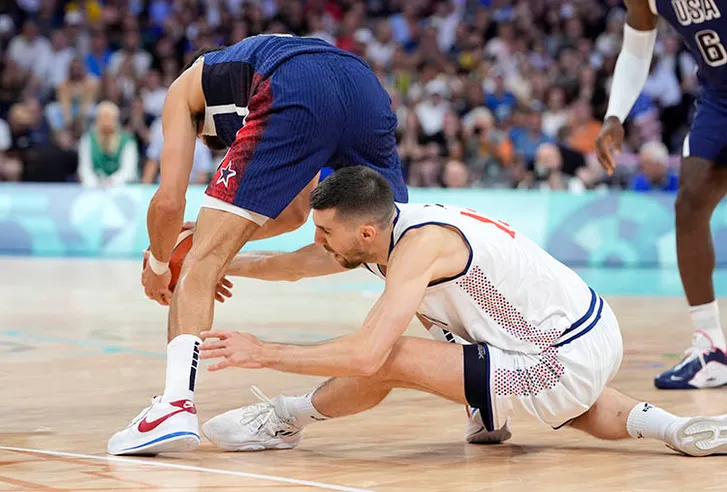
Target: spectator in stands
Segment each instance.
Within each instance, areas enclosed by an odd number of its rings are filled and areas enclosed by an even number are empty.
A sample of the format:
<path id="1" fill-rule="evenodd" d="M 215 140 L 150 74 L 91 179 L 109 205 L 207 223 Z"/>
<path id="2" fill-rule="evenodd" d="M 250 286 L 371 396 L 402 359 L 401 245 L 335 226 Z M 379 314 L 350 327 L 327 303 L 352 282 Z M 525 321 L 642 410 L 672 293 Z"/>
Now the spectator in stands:
<path id="1" fill-rule="evenodd" d="M 0 114 L 5 115 L 7 114 L 11 106 L 21 99 L 23 92 L 27 89 L 26 82 L 29 78 L 22 70 L 19 64 L 9 56 L 5 58 L 0 76 Z"/>
<path id="2" fill-rule="evenodd" d="M 141 86 L 140 92 L 143 102 L 144 110 L 146 113 L 157 117 L 161 115 L 163 104 L 166 97 L 167 88 L 162 85 L 161 74 L 156 69 L 150 69 L 146 76 L 142 88 Z"/>
<path id="3" fill-rule="evenodd" d="M 548 91 L 546 97 L 546 101 L 547 107 L 543 114 L 542 125 L 543 133 L 551 138 L 555 138 L 562 127 L 568 123 L 568 112 L 566 108 L 566 104 L 565 93 L 561 87 L 557 86 L 551 86 Z"/>
<path id="4" fill-rule="evenodd" d="M 46 108 L 46 116 L 53 130 L 70 129 L 74 134 L 81 135 L 85 129 L 87 124 L 92 115 L 99 90 L 99 81 L 93 76 L 86 73 L 85 66 L 80 58 L 74 58 L 71 62 L 69 67 L 68 78 L 59 85 L 56 92 L 56 98 L 57 102 L 49 104 Z"/>
<path id="5" fill-rule="evenodd" d="M 59 29 L 52 32 L 51 39 L 51 47 L 44 65 L 42 80 L 42 88 L 44 93 L 55 94 L 58 87 L 68 79 L 71 63 L 76 55 L 75 51 L 69 44 L 67 35 L 64 30 Z"/>
<path id="6" fill-rule="evenodd" d="M 472 174 L 472 179 L 479 187 L 498 188 L 509 188 L 513 186 L 514 180 L 512 175 L 513 147 L 506 134 L 495 127 L 495 121 L 492 113 L 485 109 L 478 114 L 473 125 L 465 128 L 466 139 L 468 143 L 467 152 L 467 164 Z"/>
<path id="7" fill-rule="evenodd" d="M 558 146 L 553 143 L 544 143 L 539 145 L 536 151 L 535 162 L 533 168 L 533 177 L 529 187 L 534 189 L 545 190 L 562 190 L 579 191 L 585 188 L 578 178 L 567 175 L 563 173 L 563 160 Z"/>
<path id="8" fill-rule="evenodd" d="M 573 104 L 570 126 L 570 131 L 569 146 L 573 149 L 583 154 L 589 154 L 595 151 L 595 139 L 600 131 L 602 124 L 592 116 L 592 109 L 588 100 L 580 99 Z"/>
<path id="9" fill-rule="evenodd" d="M 138 172 L 138 152 L 136 143 L 133 137 L 121 129 L 119 118 L 119 108 L 111 102 L 105 101 L 97 105 L 95 112 L 96 118 L 94 127 L 82 136 L 79 147 L 79 164 L 78 171 L 80 180 L 83 185 L 89 187 L 103 187 L 116 186 L 133 182 L 137 180 Z"/>
<path id="10" fill-rule="evenodd" d="M 127 30 L 124 35 L 124 40 L 123 47 L 112 54 L 107 69 L 110 75 L 124 74 L 139 78 L 144 77 L 151 65 L 152 59 L 151 55 L 141 47 L 140 35 L 137 30 Z"/>
<path id="11" fill-rule="evenodd" d="M 530 106 L 525 108 L 521 111 L 522 125 L 512 129 L 510 133 L 510 138 L 517 152 L 522 155 L 527 164 L 531 165 L 534 160 L 537 148 L 544 143 L 550 143 L 554 140 L 543 133 L 542 128 L 542 107 L 539 102 L 533 102 Z"/>
<path id="12" fill-rule="evenodd" d="M 490 109 L 498 120 L 503 120 L 508 118 L 513 112 L 516 106 L 517 101 L 513 93 L 505 88 L 505 75 L 503 71 L 498 69 L 493 75 L 493 89 L 487 92 L 485 99 L 485 106 Z"/>
<path id="13" fill-rule="evenodd" d="M 633 176 L 631 180 L 631 189 L 635 191 L 661 191 L 676 192 L 678 188 L 678 174 L 673 170 L 669 169 L 668 165 L 669 155 L 667 147 L 661 141 L 651 141 L 643 145 L 639 152 L 639 170 Z"/>
<path id="14" fill-rule="evenodd" d="M 50 45 L 47 39 L 41 36 L 39 30 L 37 23 L 32 19 L 27 19 L 23 24 L 21 34 L 17 36 L 12 40 L 8 49 L 8 56 L 17 63 L 24 73 L 31 76 L 31 80 L 33 84 L 39 83 L 44 74 L 45 64 L 50 51 Z"/>
<path id="15" fill-rule="evenodd" d="M 135 138 L 139 156 L 144 156 L 151 141 L 151 126 L 158 117 L 150 113 L 146 112 L 143 101 L 141 97 L 136 97 L 132 102 L 128 119 L 125 126 L 126 131 Z"/>
<path id="16" fill-rule="evenodd" d="M 449 110 L 449 104 L 447 100 L 448 92 L 448 88 L 446 83 L 440 80 L 433 80 L 425 86 L 426 98 L 416 106 L 416 115 L 418 119 L 421 130 L 421 135 L 420 139 L 422 143 L 437 142 L 441 142 L 443 138 L 444 122 L 445 115 Z"/>
<path id="17" fill-rule="evenodd" d="M 8 121 L 10 138 L 9 147 L 6 149 L 0 178 L 7 181 L 20 181 L 22 177 L 24 165 L 29 161 L 29 154 L 33 146 L 33 138 L 32 134 L 33 128 L 36 124 L 32 110 L 29 106 L 22 103 L 16 103 L 10 108 Z"/>
<path id="18" fill-rule="evenodd" d="M 108 41 L 105 33 L 101 31 L 95 31 L 91 38 L 91 50 L 85 58 L 85 63 L 86 69 L 89 74 L 99 78 L 103 77 L 104 73 L 108 66 L 112 56 L 112 52 L 108 47 Z"/>
<path id="19" fill-rule="evenodd" d="M 465 188 L 469 186 L 469 171 L 466 165 L 460 161 L 456 160 L 449 160 L 444 167 L 442 177 L 442 183 L 445 188 Z"/>

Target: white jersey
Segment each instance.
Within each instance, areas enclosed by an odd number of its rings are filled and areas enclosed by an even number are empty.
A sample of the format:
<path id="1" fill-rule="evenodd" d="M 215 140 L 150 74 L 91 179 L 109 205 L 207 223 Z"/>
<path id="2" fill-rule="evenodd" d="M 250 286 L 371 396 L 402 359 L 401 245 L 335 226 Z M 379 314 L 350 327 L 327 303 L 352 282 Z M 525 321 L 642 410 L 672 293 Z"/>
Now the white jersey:
<path id="1" fill-rule="evenodd" d="M 438 327 L 472 343 L 484 343 L 505 350 L 528 354 L 538 354 L 553 346 L 561 345 L 593 328 L 601 316 L 602 302 L 575 272 L 555 259 L 540 247 L 504 222 L 487 218 L 472 210 L 440 205 L 397 204 L 398 211 L 393 230 L 392 249 L 409 230 L 432 224 L 449 226 L 458 230 L 470 246 L 470 260 L 462 272 L 451 278 L 436 280 L 429 285 L 417 312 Z M 365 264 L 366 268 L 385 280 L 385 272 L 378 264 Z"/>

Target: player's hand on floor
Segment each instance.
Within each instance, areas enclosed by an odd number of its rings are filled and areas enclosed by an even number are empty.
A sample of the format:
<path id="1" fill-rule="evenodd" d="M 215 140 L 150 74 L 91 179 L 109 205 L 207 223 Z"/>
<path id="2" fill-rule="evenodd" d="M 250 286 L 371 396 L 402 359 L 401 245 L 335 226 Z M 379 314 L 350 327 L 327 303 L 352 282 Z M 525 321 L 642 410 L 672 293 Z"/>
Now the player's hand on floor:
<path id="1" fill-rule="evenodd" d="M 141 282 L 144 288 L 145 293 L 148 298 L 155 301 L 164 306 L 168 306 L 171 301 L 172 293 L 169 288 L 171 280 L 171 271 L 167 270 L 164 274 L 158 275 L 153 271 L 147 261 L 141 277 Z M 148 259 L 149 252 L 144 250 L 144 258 Z"/>
<path id="2" fill-rule="evenodd" d="M 596 154 L 599 162 L 609 175 L 613 174 L 615 167 L 615 162 L 612 156 L 620 153 L 624 138 L 625 132 L 622 124 L 615 116 L 610 116 L 605 121 L 599 134 L 596 139 Z"/>
<path id="3" fill-rule="evenodd" d="M 204 331 L 200 336 L 204 342 L 200 347 L 200 358 L 205 359 L 221 359 L 208 368 L 209 371 L 217 371 L 228 367 L 259 368 L 263 367 L 258 357 L 262 349 L 263 343 L 253 335 L 246 333 L 223 331 Z"/>
<path id="4" fill-rule="evenodd" d="M 232 295 L 231 288 L 233 287 L 233 283 L 224 276 L 218 283 L 216 287 L 215 298 L 218 302 L 223 303 L 225 302 L 226 298 L 230 298 Z"/>

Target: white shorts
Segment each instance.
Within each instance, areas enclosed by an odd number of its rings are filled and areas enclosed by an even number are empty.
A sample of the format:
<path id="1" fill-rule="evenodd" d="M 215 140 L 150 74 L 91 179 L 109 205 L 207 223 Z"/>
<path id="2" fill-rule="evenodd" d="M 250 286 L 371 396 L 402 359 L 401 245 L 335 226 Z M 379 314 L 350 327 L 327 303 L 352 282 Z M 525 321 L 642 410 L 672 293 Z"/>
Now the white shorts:
<path id="1" fill-rule="evenodd" d="M 534 355 L 504 350 L 487 344 L 478 344 L 479 357 L 485 370 L 485 376 L 481 379 L 489 391 L 479 399 L 487 403 L 479 406 L 486 427 L 490 430 L 501 428 L 516 406 L 520 406 L 549 426 L 559 428 L 587 411 L 599 397 L 603 390 L 616 374 L 621 364 L 623 352 L 621 335 L 617 319 L 606 301 L 599 298 L 600 317 L 590 329 L 579 334 L 560 345 L 556 344 L 539 354 Z"/>

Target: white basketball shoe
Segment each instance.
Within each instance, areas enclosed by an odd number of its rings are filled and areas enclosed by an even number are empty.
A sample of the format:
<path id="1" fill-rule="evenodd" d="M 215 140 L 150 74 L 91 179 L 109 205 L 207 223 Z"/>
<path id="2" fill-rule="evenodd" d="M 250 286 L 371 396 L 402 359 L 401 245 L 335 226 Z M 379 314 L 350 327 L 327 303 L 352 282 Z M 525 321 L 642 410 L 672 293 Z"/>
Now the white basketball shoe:
<path id="1" fill-rule="evenodd" d="M 698 457 L 719 454 L 727 454 L 727 415 L 710 417 L 692 417 L 681 421 L 668 430 L 667 441 L 667 446 L 684 454 Z"/>
<path id="2" fill-rule="evenodd" d="M 168 452 L 184 452 L 193 450 L 199 447 L 200 439 L 198 430 L 199 426 L 196 408 L 192 400 L 180 400 L 172 402 L 162 402 L 160 396 L 153 397 L 151 406 L 146 408 L 124 429 L 116 433 L 108 442 L 107 453 L 114 455 L 152 455 Z"/>
<path id="3" fill-rule="evenodd" d="M 504 425 L 499 429 L 492 431 L 488 431 L 485 426 L 482 417 L 480 409 L 467 406 L 468 419 L 465 436 L 467 442 L 473 444 L 497 444 L 509 440 L 512 435 L 510 430 L 509 419 L 507 419 Z"/>
<path id="4" fill-rule="evenodd" d="M 296 447 L 302 437 L 302 427 L 287 411 L 284 404 L 282 394 L 271 400 L 260 391 L 257 387 L 253 386 L 250 391 L 262 402 L 232 410 L 216 416 L 204 424 L 202 430 L 204 435 L 214 444 L 228 451 L 258 451 L 268 449 L 290 449 Z"/>

